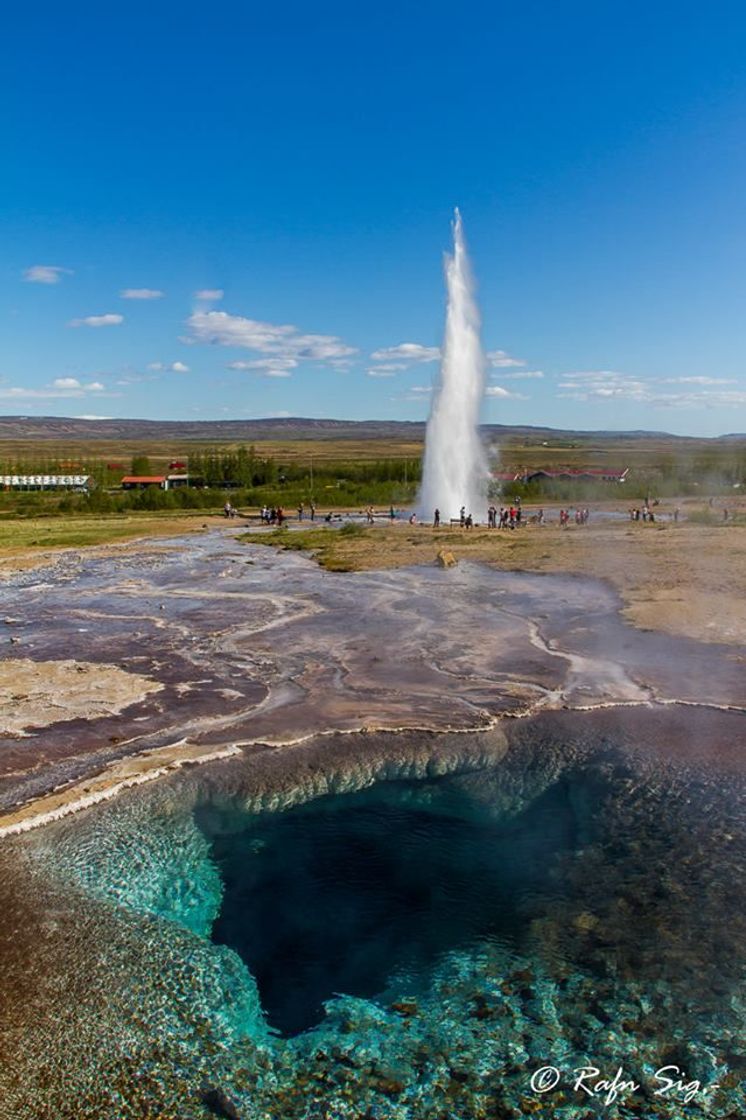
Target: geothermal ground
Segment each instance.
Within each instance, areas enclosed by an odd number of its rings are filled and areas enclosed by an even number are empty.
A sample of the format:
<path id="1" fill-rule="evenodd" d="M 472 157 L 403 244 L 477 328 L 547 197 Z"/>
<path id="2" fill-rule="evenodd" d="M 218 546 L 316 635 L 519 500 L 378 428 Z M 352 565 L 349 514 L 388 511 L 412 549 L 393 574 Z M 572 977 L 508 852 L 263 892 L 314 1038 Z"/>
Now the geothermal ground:
<path id="1" fill-rule="evenodd" d="M 701 639 L 630 625 L 631 589 L 645 587 L 645 562 L 664 533 L 634 536 L 619 584 L 565 572 L 508 571 L 494 565 L 510 555 L 520 535 L 473 533 L 453 569 L 438 568 L 431 531 L 381 530 L 387 570 L 328 572 L 305 552 L 244 542 L 225 527 L 194 536 L 48 557 L 44 565 L 8 573 L 3 586 L 5 648 L 0 689 L 0 957 L 0 1116 L 2 1120 L 244 1117 L 397 1120 L 588 1115 L 583 1098 L 531 1093 L 530 1075 L 540 1065 L 628 1067 L 647 1088 L 608 1107 L 607 1116 L 735 1118 L 746 1072 L 742 1027 L 744 821 L 742 813 L 744 690 L 737 609 L 719 641 L 709 618 L 697 615 Z M 568 565 L 569 549 L 599 556 L 592 530 L 533 537 L 558 568 Z M 676 1063 L 700 1086 L 690 1101 L 656 1098 L 652 1071 Z M 348 541 L 330 531 L 348 561 L 370 559 L 377 531 Z M 717 582 L 726 572 L 701 560 L 715 533 L 703 536 L 696 563 Z M 626 540 L 627 526 L 599 526 L 595 540 Z"/>
<path id="2" fill-rule="evenodd" d="M 620 616 L 621 598 L 604 582 L 570 575 L 499 571 L 468 559 L 449 571 L 431 565 L 339 575 L 323 571 L 307 555 L 239 543 L 232 532 L 222 531 L 145 546 L 62 554 L 49 565 L 16 574 L 4 583 L 6 649 L 0 693 L 0 804 L 5 831 L 45 810 L 38 797 L 53 794 L 48 810 L 93 793 L 84 783 L 96 775 L 96 791 L 123 778 L 115 763 L 128 758 L 127 777 L 132 779 L 139 758 L 149 774 L 183 756 L 191 760 L 238 749 L 248 753 L 334 731 L 398 729 L 462 730 L 486 727 L 505 716 L 523 717 L 545 710 L 658 704 L 740 709 L 746 704 L 741 653 L 733 644 L 736 606 L 719 644 L 711 626 L 718 603 L 700 584 L 692 606 L 680 594 L 675 613 L 685 619 L 701 617 L 702 602 L 711 604 L 703 643 L 627 626 Z M 628 564 L 617 555 L 615 565 L 644 586 L 639 535 Z M 416 552 L 400 532 L 398 562 Z M 492 533 L 487 542 L 512 546 L 511 534 Z M 473 534 L 468 546 L 478 548 L 486 535 Z M 556 549 L 556 561 L 567 564 L 567 550 Z M 589 536 L 575 538 L 588 551 Z"/>

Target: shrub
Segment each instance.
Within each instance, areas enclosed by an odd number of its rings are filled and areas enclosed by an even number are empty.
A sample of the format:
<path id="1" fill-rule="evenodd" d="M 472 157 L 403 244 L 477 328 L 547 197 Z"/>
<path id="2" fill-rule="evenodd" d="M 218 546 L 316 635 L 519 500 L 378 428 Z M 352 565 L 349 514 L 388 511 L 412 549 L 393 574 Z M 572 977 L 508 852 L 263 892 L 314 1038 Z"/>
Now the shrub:
<path id="1" fill-rule="evenodd" d="M 363 525 L 355 522 L 347 522 L 339 530 L 340 535 L 347 537 L 359 537 L 365 535 L 365 529 Z"/>

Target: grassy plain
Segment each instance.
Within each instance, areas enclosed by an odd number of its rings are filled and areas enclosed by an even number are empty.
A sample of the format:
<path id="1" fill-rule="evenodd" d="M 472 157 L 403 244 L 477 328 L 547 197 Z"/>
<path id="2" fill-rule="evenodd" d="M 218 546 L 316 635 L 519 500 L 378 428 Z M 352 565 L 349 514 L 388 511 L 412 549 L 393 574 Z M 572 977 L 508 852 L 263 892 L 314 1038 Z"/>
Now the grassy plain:
<path id="1" fill-rule="evenodd" d="M 743 462 L 746 452 L 742 441 L 727 442 L 670 436 L 654 433 L 639 436 L 587 433 L 575 433 L 568 437 L 544 438 L 522 435 L 501 434 L 499 438 L 487 437 L 486 442 L 492 453 L 500 456 L 500 469 L 517 471 L 527 466 L 531 468 L 628 467 L 633 471 L 675 470 L 697 462 L 702 470 L 729 464 L 736 458 Z M 74 464 L 97 460 L 127 464 L 136 456 L 148 457 L 156 471 L 167 470 L 170 460 L 186 461 L 190 453 L 237 449 L 239 443 L 234 440 L 213 440 L 181 439 L 171 435 L 156 439 L 0 439 L 0 462 L 27 461 L 36 458 Z M 315 464 L 343 462 L 375 462 L 384 459 L 419 459 L 423 450 L 422 440 L 339 438 L 281 440 L 271 438 L 251 440 L 258 455 L 275 459 L 280 465 Z"/>
<path id="2" fill-rule="evenodd" d="M 204 524 L 225 524 L 225 518 L 206 516 L 204 511 L 197 511 L 193 516 L 160 513 L 105 517 L 35 518 L 0 519 L 0 574 L 52 562 L 63 549 L 76 549 L 120 543 L 139 539 L 177 535 L 200 530 Z"/>
<path id="3" fill-rule="evenodd" d="M 170 460 L 186 461 L 189 455 L 198 452 L 208 452 L 218 447 L 223 451 L 235 450 L 240 444 L 235 441 L 187 441 L 169 437 L 156 440 L 58 440 L 0 439 L 0 461 L 27 461 L 36 457 L 73 464 L 97 460 L 122 463 L 128 470 L 132 457 L 148 457 L 156 471 L 167 470 Z M 371 462 L 387 459 L 420 458 L 423 444 L 418 441 L 363 439 L 283 440 L 253 440 L 258 456 L 275 458 L 281 464 L 348 461 Z"/>

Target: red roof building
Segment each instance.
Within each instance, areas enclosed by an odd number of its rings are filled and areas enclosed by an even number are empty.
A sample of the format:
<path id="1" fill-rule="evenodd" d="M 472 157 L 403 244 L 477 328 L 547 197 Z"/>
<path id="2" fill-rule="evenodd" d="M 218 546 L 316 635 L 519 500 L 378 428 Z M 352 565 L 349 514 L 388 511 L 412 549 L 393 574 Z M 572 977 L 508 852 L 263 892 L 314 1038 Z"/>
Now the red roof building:
<path id="1" fill-rule="evenodd" d="M 166 476 L 141 476 L 131 475 L 122 478 L 121 483 L 123 489 L 142 489 L 155 486 L 165 489 L 167 480 Z"/>

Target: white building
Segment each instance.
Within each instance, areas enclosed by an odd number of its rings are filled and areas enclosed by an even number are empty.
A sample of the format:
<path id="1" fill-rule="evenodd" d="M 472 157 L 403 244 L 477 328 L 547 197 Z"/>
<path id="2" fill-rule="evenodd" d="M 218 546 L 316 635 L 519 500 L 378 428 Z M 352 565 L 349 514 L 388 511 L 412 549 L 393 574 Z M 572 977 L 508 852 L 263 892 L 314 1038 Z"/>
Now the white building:
<path id="1" fill-rule="evenodd" d="M 85 475 L 37 475 L 0 475 L 0 489 L 7 490 L 88 490 L 92 485 L 92 477 Z"/>

